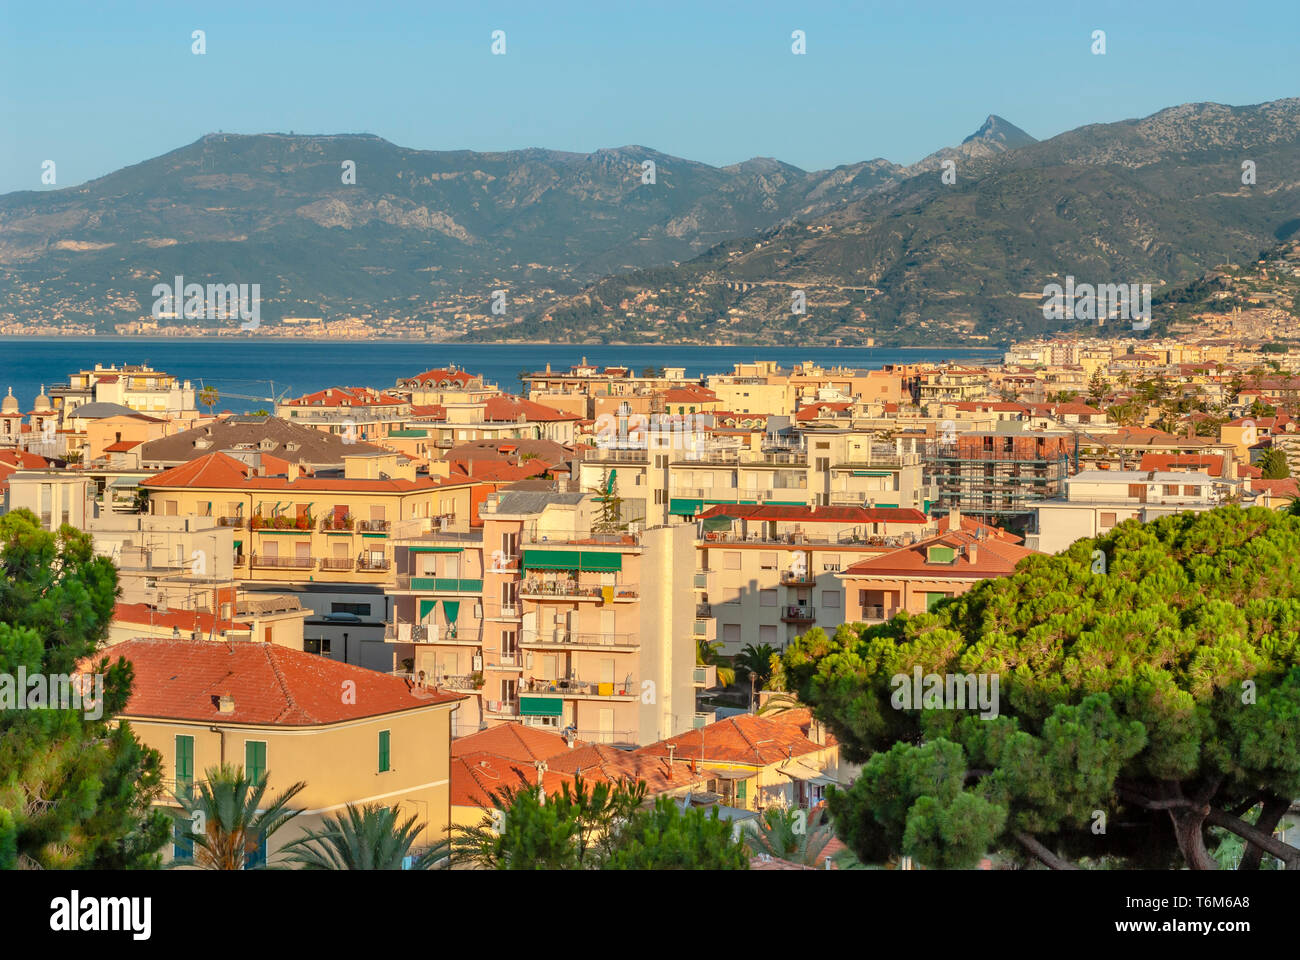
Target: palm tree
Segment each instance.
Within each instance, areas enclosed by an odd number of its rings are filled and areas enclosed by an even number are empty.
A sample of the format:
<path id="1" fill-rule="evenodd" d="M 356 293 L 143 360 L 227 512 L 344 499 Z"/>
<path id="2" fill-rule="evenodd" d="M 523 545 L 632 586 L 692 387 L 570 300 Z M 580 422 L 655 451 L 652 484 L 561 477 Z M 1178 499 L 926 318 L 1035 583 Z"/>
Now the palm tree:
<path id="1" fill-rule="evenodd" d="M 762 690 L 764 684 L 772 677 L 772 658 L 776 653 L 775 649 L 769 644 L 764 643 L 756 646 L 752 644 L 746 644 L 736 659 L 736 666 L 742 675 L 753 675 L 755 679 L 755 686 Z"/>
<path id="2" fill-rule="evenodd" d="M 268 775 L 264 772 L 255 782 L 247 777 L 242 766 L 223 764 L 205 770 L 206 780 L 197 783 L 197 797 L 192 789 L 174 793 L 188 824 L 183 836 L 195 849 L 193 865 L 203 869 L 222 870 L 246 869 L 250 855 L 267 839 L 301 812 L 287 808 L 287 803 L 307 786 L 304 782 L 295 783 L 264 805 Z"/>
<path id="3" fill-rule="evenodd" d="M 746 841 L 752 853 L 763 854 L 802 865 L 817 867 L 822 865 L 827 847 L 835 838 L 835 832 L 824 812 L 818 812 L 804 819 L 802 811 L 790 808 L 769 807 L 759 819 L 745 822 Z"/>
<path id="4" fill-rule="evenodd" d="M 697 665 L 715 665 L 718 683 L 723 687 L 728 687 L 735 683 L 736 671 L 724 661 L 719 651 L 723 645 L 721 641 L 709 642 L 700 638 L 697 642 Z"/>
<path id="5" fill-rule="evenodd" d="M 411 869 L 424 870 L 445 862 L 449 855 L 449 842 L 444 840 L 415 855 L 410 852 L 422 827 L 414 814 L 400 823 L 396 809 L 376 804 L 369 804 L 359 807 L 349 804 L 343 814 L 325 817 L 323 829 L 309 830 L 283 848 L 287 860 L 305 869 L 326 870 L 401 870 L 407 857 L 412 857 Z"/>
<path id="6" fill-rule="evenodd" d="M 210 386 L 204 386 L 199 393 L 199 402 L 208 407 L 210 416 L 216 404 L 219 402 L 219 394 L 217 388 Z"/>

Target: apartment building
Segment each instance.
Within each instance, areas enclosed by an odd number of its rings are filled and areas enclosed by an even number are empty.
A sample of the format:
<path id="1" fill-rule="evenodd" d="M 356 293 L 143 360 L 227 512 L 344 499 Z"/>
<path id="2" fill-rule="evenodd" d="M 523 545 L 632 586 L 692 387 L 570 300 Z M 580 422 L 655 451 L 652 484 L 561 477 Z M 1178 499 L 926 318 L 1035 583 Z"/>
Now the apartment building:
<path id="1" fill-rule="evenodd" d="M 1136 519 L 1142 522 L 1184 511 L 1203 512 L 1240 497 L 1249 490 L 1249 481 L 1190 470 L 1084 470 L 1065 482 L 1065 496 L 1036 504 L 1036 534 L 1030 534 L 1026 541 L 1031 547 L 1046 553 L 1059 553 L 1077 540 L 1105 535 L 1125 520 Z"/>
<path id="2" fill-rule="evenodd" d="M 501 393 L 496 385 L 484 383 L 483 376 L 469 373 L 452 365 L 446 368 L 437 368 L 428 370 L 415 376 L 398 380 L 392 393 L 405 396 L 413 406 L 443 405 L 451 403 L 473 403 L 480 402 Z"/>
<path id="3" fill-rule="evenodd" d="M 404 427 L 411 414 L 411 401 L 366 387 L 331 387 L 295 398 L 281 401 L 274 406 L 276 416 L 329 433 L 338 435 L 346 442 L 377 441 Z"/>
<path id="4" fill-rule="evenodd" d="M 131 410 L 187 427 L 201 415 L 196 404 L 196 389 L 189 380 L 182 381 L 162 371 L 158 371 L 146 364 L 121 366 L 96 364 L 93 370 L 82 370 L 70 376 L 68 384 L 55 386 L 50 389 L 51 407 L 58 413 L 60 429 L 65 427 L 67 418 L 79 407 L 92 403 L 105 403 L 121 405 Z"/>
<path id="5" fill-rule="evenodd" d="M 937 486 L 937 498 L 947 508 L 959 508 L 962 512 L 1014 522 L 1027 522 L 1032 518 L 1034 504 L 1058 495 L 1069 472 L 1071 456 L 1075 449 L 1075 436 L 1066 432 L 1022 430 L 1023 423 L 1005 422 L 996 430 L 942 435 L 926 449 L 926 477 Z"/>
<path id="6" fill-rule="evenodd" d="M 25 508 L 34 513 L 43 529 L 55 532 L 65 523 L 82 529 L 99 513 L 94 481 L 85 476 L 51 468 L 18 469 L 8 474 L 3 506 L 5 511 Z"/>
<path id="7" fill-rule="evenodd" d="M 713 507 L 699 519 L 696 539 L 697 639 L 722 642 L 725 654 L 736 654 L 747 644 L 767 644 L 778 650 L 816 625 L 830 634 L 846 617 L 840 572 L 862 560 L 920 540 L 938 530 L 934 520 L 921 511 L 912 509 L 827 506 L 734 505 Z"/>
<path id="8" fill-rule="evenodd" d="M 482 532 L 431 531 L 396 541 L 397 576 L 389 638 L 416 680 L 470 695 L 458 724 L 464 732 L 515 720 L 554 731 L 571 730 L 581 739 L 604 743 L 641 744 L 694 723 L 695 654 L 691 631 L 693 604 L 691 572 L 680 560 L 691 553 L 692 528 L 665 527 L 601 534 L 597 502 L 590 494 L 506 490 L 489 496 L 481 508 Z"/>
<path id="9" fill-rule="evenodd" d="M 242 766 L 249 777 L 267 776 L 269 797 L 300 780 L 307 785 L 290 804 L 301 814 L 270 838 L 260 837 L 250 866 L 266 865 L 287 844 L 309 829 L 320 829 L 326 816 L 340 814 L 348 804 L 379 803 L 420 819 L 419 845 L 432 844 L 444 838 L 450 821 L 449 762 L 451 714 L 463 698 L 454 694 L 412 687 L 402 679 L 338 663 L 273 644 L 135 638 L 115 645 L 101 656 L 107 660 L 127 659 L 135 670 L 131 698 L 116 719 L 129 722 L 143 744 L 161 752 L 167 796 L 159 803 L 179 815 L 180 809 L 170 793 L 191 793 L 209 768 L 225 763 Z M 165 854 L 165 861 L 187 860 L 194 854 L 178 830 L 176 841 Z"/>
<path id="10" fill-rule="evenodd" d="M 915 616 L 930 611 L 940 601 L 965 593 L 981 580 L 1010 575 L 1021 560 L 1036 553 L 1015 535 L 974 521 L 956 511 L 945 518 L 945 529 L 935 535 L 877 556 L 864 559 L 845 568 L 839 575 L 846 597 L 846 622 L 884 623 L 902 611 Z"/>

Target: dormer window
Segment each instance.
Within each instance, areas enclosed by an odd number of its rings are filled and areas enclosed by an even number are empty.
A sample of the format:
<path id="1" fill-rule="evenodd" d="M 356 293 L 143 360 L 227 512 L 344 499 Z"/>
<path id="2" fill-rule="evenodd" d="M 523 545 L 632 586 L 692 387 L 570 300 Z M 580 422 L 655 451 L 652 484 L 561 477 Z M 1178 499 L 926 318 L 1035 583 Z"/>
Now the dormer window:
<path id="1" fill-rule="evenodd" d="M 951 564 L 955 562 L 956 556 L 956 549 L 950 546 L 936 545 L 932 545 L 927 548 L 927 563 L 936 564 Z"/>

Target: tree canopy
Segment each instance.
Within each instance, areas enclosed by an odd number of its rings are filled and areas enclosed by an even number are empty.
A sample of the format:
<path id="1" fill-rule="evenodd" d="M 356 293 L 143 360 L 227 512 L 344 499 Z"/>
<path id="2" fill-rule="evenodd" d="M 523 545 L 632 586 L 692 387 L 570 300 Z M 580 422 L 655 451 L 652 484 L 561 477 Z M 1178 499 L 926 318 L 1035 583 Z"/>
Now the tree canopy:
<path id="1" fill-rule="evenodd" d="M 74 709 L 32 708 L 28 690 L 15 691 L 27 709 L 0 709 L 0 867 L 103 869 L 157 866 L 171 826 L 168 817 L 151 806 L 162 790 L 160 755 L 140 744 L 127 724 L 109 723 L 129 700 L 132 678 L 131 666 L 121 658 L 103 663 L 103 702 L 96 709 Z M 35 515 L 24 508 L 0 517 L 0 673 L 13 685 L 20 670 L 31 676 L 72 675 L 79 661 L 94 654 L 106 636 L 118 590 L 116 571 L 110 559 L 94 555 L 90 536 L 65 524 L 56 534 L 42 529 Z"/>
<path id="2" fill-rule="evenodd" d="M 829 806 L 843 838 L 864 862 L 902 853 L 932 867 L 965 867 L 995 849 L 1060 868 L 1084 863 L 1214 869 L 1205 834 L 1211 824 L 1248 842 L 1240 868 L 1255 869 L 1266 853 L 1300 869 L 1300 849 L 1273 838 L 1272 831 L 1300 789 L 1300 564 L 1300 519 L 1261 508 L 1226 507 L 1199 514 L 1187 512 L 1146 523 L 1124 522 L 1103 538 L 1079 541 L 1059 556 L 1028 556 L 1009 577 L 980 582 L 970 591 L 920 616 L 901 615 L 882 625 L 843 624 L 832 637 L 814 628 L 789 647 L 782 662 L 788 682 L 840 739 L 846 758 L 865 765 L 851 789 L 830 791 Z M 918 666 L 923 675 L 998 677 L 996 716 L 959 709 L 894 708 L 898 675 L 910 680 Z"/>

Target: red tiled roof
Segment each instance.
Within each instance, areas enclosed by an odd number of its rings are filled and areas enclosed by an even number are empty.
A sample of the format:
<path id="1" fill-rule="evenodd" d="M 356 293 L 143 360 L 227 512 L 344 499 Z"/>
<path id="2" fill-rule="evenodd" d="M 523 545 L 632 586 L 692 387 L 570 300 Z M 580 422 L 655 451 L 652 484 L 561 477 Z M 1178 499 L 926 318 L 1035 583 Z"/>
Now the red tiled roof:
<path id="1" fill-rule="evenodd" d="M 431 382 L 436 386 L 445 382 L 457 386 L 463 386 L 479 378 L 461 370 L 452 370 L 437 368 L 421 373 L 408 379 L 426 386 Z"/>
<path id="2" fill-rule="evenodd" d="M 714 506 L 699 516 L 706 519 L 717 516 L 728 516 L 745 519 L 811 523 L 880 523 L 925 524 L 929 520 L 923 512 L 909 508 L 868 508 L 848 506 L 797 506 L 764 504 L 756 505 L 723 504 Z"/>
<path id="3" fill-rule="evenodd" d="M 435 488 L 446 484 L 426 476 L 418 476 L 413 480 L 400 478 L 384 479 L 301 476 L 291 481 L 285 476 L 247 476 L 248 466 L 223 452 L 215 452 L 168 469 L 143 481 L 142 486 L 160 488 L 190 487 L 199 488 L 265 490 L 410 492 Z M 281 469 L 287 469 L 288 462 L 263 454 L 263 462 Z"/>
<path id="4" fill-rule="evenodd" d="M 488 807 L 492 803 L 488 793 L 501 794 L 504 787 L 516 789 L 538 784 L 538 770 L 534 763 L 513 761 L 490 753 L 478 752 L 454 756 L 450 763 L 450 804 L 454 806 L 475 807 Z M 574 779 L 571 775 L 546 770 L 541 777 L 542 786 L 548 795 L 559 793 L 565 783 L 572 784 Z"/>
<path id="5" fill-rule="evenodd" d="M 992 537 L 979 538 L 965 530 L 941 534 L 911 545 L 854 563 L 843 573 L 847 577 L 904 577 L 913 576 L 979 580 L 1010 575 L 1019 561 L 1036 552 L 1018 544 Z M 956 549 L 956 560 L 951 563 L 929 562 L 927 551 L 930 546 L 946 546 Z M 974 546 L 977 558 L 972 562 L 968 551 Z"/>
<path id="6" fill-rule="evenodd" d="M 126 452 L 141 444 L 144 441 L 118 441 L 105 447 L 105 452 Z"/>
<path id="7" fill-rule="evenodd" d="M 785 761 L 793 757 L 824 749 L 832 744 L 822 745 L 808 739 L 796 724 L 749 714 L 724 719 L 697 729 L 640 748 L 634 753 L 655 757 L 668 757 L 671 749 L 674 763 L 696 760 L 764 766 Z"/>
<path id="8" fill-rule="evenodd" d="M 0 462 L 10 465 L 18 469 L 38 469 L 48 467 L 50 462 L 42 456 L 26 451 L 6 450 L 0 452 Z"/>
<path id="9" fill-rule="evenodd" d="M 119 623 L 146 625 L 167 629 L 177 627 L 187 633 L 197 629 L 209 635 L 215 631 L 250 630 L 249 624 L 226 619 L 217 619 L 212 612 L 184 610 L 161 612 L 147 603 L 128 604 L 119 602 L 115 604 L 113 621 Z"/>
<path id="10" fill-rule="evenodd" d="M 398 398 L 366 387 L 332 387 L 283 402 L 289 406 L 319 406 L 323 407 L 399 405 L 406 402 Z"/>
<path id="11" fill-rule="evenodd" d="M 335 723 L 456 702 L 465 697 L 413 687 L 403 679 L 269 643 L 147 639 L 137 639 L 113 646 L 97 655 L 85 668 L 124 657 L 134 668 L 133 692 L 122 716 L 279 726 L 305 726 Z M 223 695 L 233 697 L 234 712 L 221 713 L 218 702 Z"/>
<path id="12" fill-rule="evenodd" d="M 1221 455 L 1201 454 L 1170 454 L 1144 453 L 1140 458 L 1139 469 L 1145 471 L 1168 471 L 1172 468 L 1206 468 L 1209 476 L 1224 477 L 1225 456 Z"/>
<path id="13" fill-rule="evenodd" d="M 484 401 L 483 417 L 486 422 L 508 422 L 518 420 L 521 415 L 533 422 L 574 421 L 582 419 L 579 415 L 565 412 L 528 400 L 508 395 L 496 395 Z"/>
<path id="14" fill-rule="evenodd" d="M 543 760 L 563 750 L 569 749 L 567 743 L 561 735 L 516 723 L 505 723 L 452 741 L 451 754 L 452 758 L 475 753 L 485 753 L 515 761 L 531 763 Z"/>

